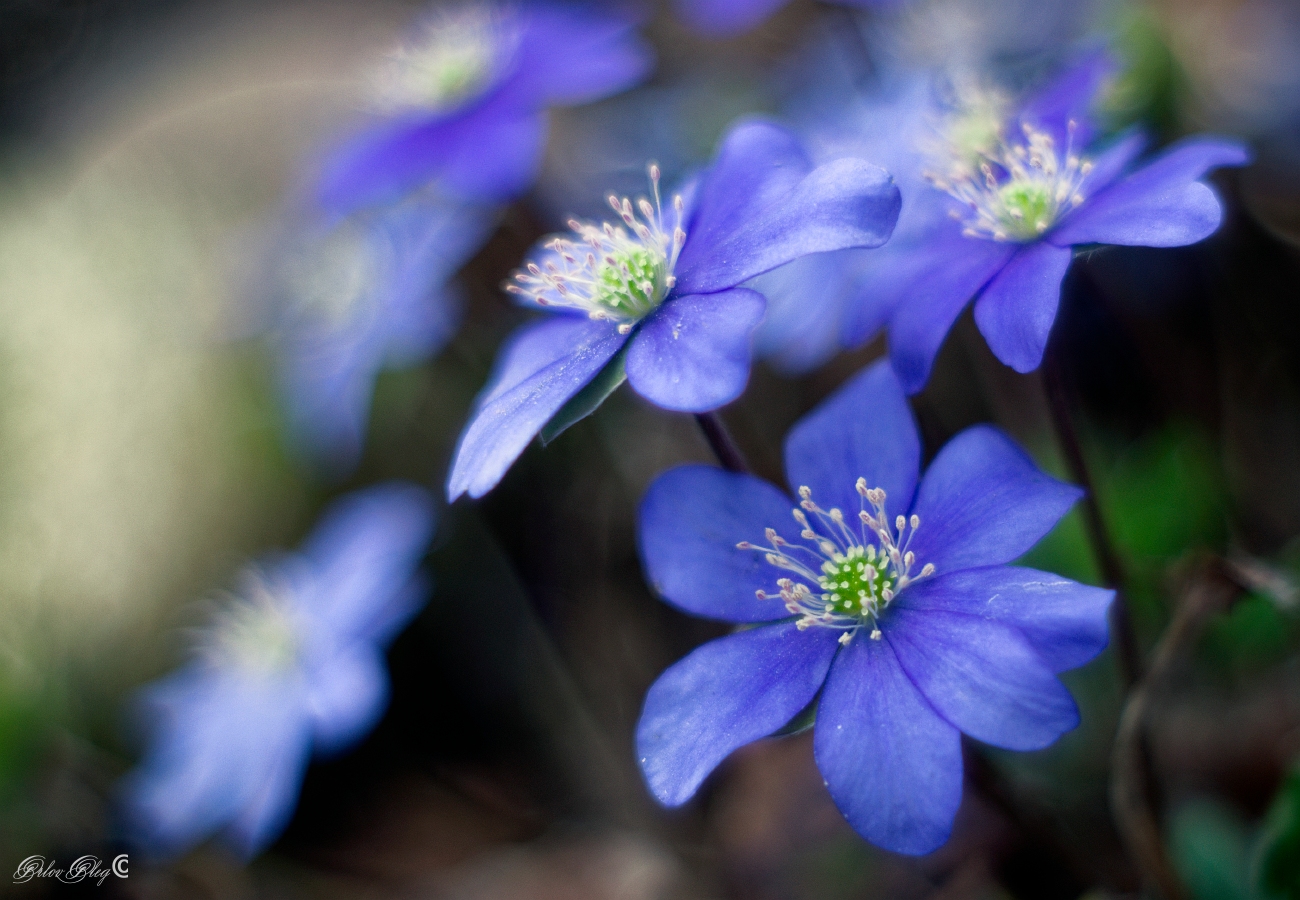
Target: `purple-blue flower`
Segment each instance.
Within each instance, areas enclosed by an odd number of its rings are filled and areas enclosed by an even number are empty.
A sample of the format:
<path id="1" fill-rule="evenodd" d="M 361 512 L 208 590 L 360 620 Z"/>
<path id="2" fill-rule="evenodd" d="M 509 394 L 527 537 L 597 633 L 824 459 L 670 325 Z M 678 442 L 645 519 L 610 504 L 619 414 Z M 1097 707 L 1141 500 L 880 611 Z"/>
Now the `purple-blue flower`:
<path id="1" fill-rule="evenodd" d="M 638 82 L 651 67 L 651 51 L 634 33 L 634 21 L 590 3 L 492 1 L 442 6 L 429 11 L 374 79 L 378 121 L 339 147 L 325 160 L 316 191 L 324 208 L 345 212 L 366 205 L 389 202 L 428 184 L 451 196 L 479 200 L 505 200 L 525 190 L 534 178 L 544 147 L 548 106 L 586 103 L 620 91 Z"/>
<path id="2" fill-rule="evenodd" d="M 930 217 L 933 225 L 868 286 L 875 304 L 894 309 L 888 324 L 891 360 L 908 394 L 925 386 L 937 351 L 954 321 L 974 296 L 976 323 L 996 357 L 1019 373 L 1033 371 L 1041 361 L 1058 306 L 1061 283 L 1077 245 L 1100 244 L 1170 247 L 1196 243 L 1219 227 L 1223 211 L 1214 190 L 1201 180 L 1213 168 L 1246 164 L 1249 154 L 1238 141 L 1198 136 L 1179 142 L 1142 167 L 1130 169 L 1145 143 L 1141 135 L 1128 134 L 1092 155 L 1084 152 L 1093 132 L 1086 113 L 1109 65 L 1100 54 L 1065 74 L 1006 118 L 997 117 L 998 102 L 985 102 L 953 113 L 929 149 L 928 196 L 915 198 L 918 204 L 936 204 L 948 215 Z M 867 316 L 864 324 L 849 325 L 845 338 L 850 345 L 866 339 L 874 318 Z"/>
<path id="3" fill-rule="evenodd" d="M 374 725 L 387 704 L 389 688 L 383 649 L 424 603 L 428 585 L 416 570 L 433 532 L 432 502 L 426 490 L 393 482 L 349 495 L 332 505 L 298 553 L 277 556 L 247 570 L 238 593 L 224 598 L 211 623 L 202 631 L 191 663 L 141 691 L 139 711 L 146 719 L 151 738 L 141 763 L 122 783 L 123 816 L 130 837 L 152 853 L 180 853 L 215 832 L 246 856 L 258 852 L 280 833 L 290 818 L 311 752 L 335 752 L 360 738 Z"/>
<path id="4" fill-rule="evenodd" d="M 492 488 L 531 440 L 565 403 L 610 364 L 622 367 L 634 391 L 664 409 L 697 412 L 714 409 L 740 396 L 749 376 L 753 332 L 764 315 L 764 296 L 736 285 L 805 254 L 878 245 L 888 238 L 898 213 L 899 195 L 886 171 L 858 159 L 841 159 L 815 168 L 792 134 L 766 122 L 739 125 L 726 136 L 710 169 L 666 210 L 659 203 L 656 169 L 652 169 L 654 200 L 609 199 L 622 222 L 618 225 L 571 222 L 572 236 L 547 238 L 509 288 L 529 304 L 558 314 L 518 330 L 500 356 L 496 370 L 460 440 L 448 481 L 448 497 L 481 496 Z"/>
<path id="5" fill-rule="evenodd" d="M 638 759 L 651 792 L 665 806 L 686 803 L 709 773 L 735 749 L 779 730 L 816 700 L 814 756 L 836 805 L 856 830 L 877 846 L 905 854 L 925 854 L 946 842 L 962 793 L 961 733 L 1007 750 L 1043 749 L 1079 722 L 1077 708 L 1056 673 L 1079 666 L 1105 648 L 1111 592 L 1008 564 L 1031 548 L 1078 500 L 1082 491 L 1043 474 L 1001 431 L 982 425 L 965 430 L 942 449 L 918 484 L 921 443 L 906 397 L 888 364 L 880 363 L 862 372 L 794 426 L 785 441 L 786 474 L 796 498 L 757 478 L 700 465 L 672 469 L 652 484 L 640 508 L 640 549 L 647 577 L 664 600 L 691 614 L 753 626 L 703 645 L 668 669 L 650 688 L 637 730 Z"/>
<path id="6" fill-rule="evenodd" d="M 382 368 L 411 366 L 436 353 L 453 335 L 460 319 L 461 296 L 451 278 L 484 239 L 493 219 L 480 208 L 413 199 L 372 215 L 360 215 L 298 234 L 290 246 L 278 247 L 271 285 L 273 339 L 277 353 L 280 386 L 292 437 L 303 452 L 338 474 L 352 470 L 362 453 L 375 377 Z"/>
<path id="7" fill-rule="evenodd" d="M 692 27 L 705 34 L 718 37 L 732 35 L 756 26 L 786 4 L 789 0 L 676 0 L 675 4 L 678 15 Z M 840 5 L 861 8 L 891 8 L 903 5 L 909 0 L 830 0 Z"/>

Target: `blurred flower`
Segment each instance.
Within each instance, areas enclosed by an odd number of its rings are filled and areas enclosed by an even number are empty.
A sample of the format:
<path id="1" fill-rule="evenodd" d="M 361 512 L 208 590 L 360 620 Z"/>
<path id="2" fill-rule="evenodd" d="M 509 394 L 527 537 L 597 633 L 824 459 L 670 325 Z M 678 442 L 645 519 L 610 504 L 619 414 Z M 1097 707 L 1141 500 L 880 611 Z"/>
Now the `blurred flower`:
<path id="1" fill-rule="evenodd" d="M 1124 175 L 1146 142 L 1140 134 L 1128 134 L 1090 158 L 1080 153 L 1093 134 L 1086 114 L 1105 72 L 1105 58 L 1096 55 L 1031 97 L 1009 119 L 998 118 L 999 103 L 969 99 L 949 114 L 928 151 L 930 189 L 917 196 L 918 204 L 936 204 L 948 215 L 935 217 L 907 253 L 890 261 L 894 267 L 871 286 L 876 302 L 894 309 L 889 325 L 891 359 L 905 389 L 912 394 L 924 387 L 943 338 L 971 298 L 977 295 L 975 320 L 997 358 L 1018 372 L 1030 372 L 1039 366 L 1056 313 L 1062 279 L 1073 257 L 1072 246 L 1093 243 L 1162 247 L 1182 246 L 1204 239 L 1218 228 L 1223 211 L 1214 190 L 1199 180 L 1214 167 L 1245 164 L 1249 154 L 1239 142 L 1206 137 L 1183 140 L 1146 166 Z M 852 344 L 870 337 L 862 323 L 849 324 L 845 339 Z"/>
<path id="2" fill-rule="evenodd" d="M 391 201 L 428 183 L 451 196 L 474 199 L 507 199 L 523 191 L 532 182 L 543 153 L 547 106 L 585 103 L 621 91 L 640 80 L 651 66 L 651 51 L 633 34 L 634 22 L 588 4 L 486 2 L 447 6 L 429 11 L 375 79 L 374 102 L 382 119 L 335 150 L 325 161 L 316 192 L 325 208 L 345 212 L 366 205 Z"/>
<path id="3" fill-rule="evenodd" d="M 649 690 L 637 732 L 638 757 L 651 791 L 666 806 L 685 803 L 713 768 L 737 748 L 778 731 L 818 697 L 814 742 L 816 760 L 836 805 L 859 833 L 881 847 L 907 854 L 926 854 L 946 841 L 960 800 L 962 781 L 961 733 L 1008 750 L 1044 748 L 1078 723 L 1078 709 L 1055 673 L 1081 665 L 1105 648 L 1111 593 L 1045 573 L 1006 565 L 1037 544 L 1082 494 L 1044 474 L 1001 432 L 981 425 L 959 434 L 939 454 L 917 487 L 921 441 L 901 388 L 887 362 L 865 370 L 795 426 L 785 440 L 787 479 L 797 487 L 798 502 L 758 478 L 705 466 L 679 466 L 652 484 L 640 508 L 640 546 L 647 576 L 661 596 L 687 613 L 755 626 L 704 645 L 668 669 Z M 743 540 L 766 534 L 763 547 Z"/>
<path id="4" fill-rule="evenodd" d="M 243 854 L 256 854 L 281 832 L 292 812 L 310 753 L 336 751 L 357 740 L 372 727 L 387 704 L 388 682 L 382 649 L 423 605 L 428 585 L 415 571 L 431 537 L 433 521 L 430 496 L 416 486 L 394 483 L 352 494 L 333 504 L 300 552 L 270 559 L 246 571 L 239 595 L 229 597 L 200 637 L 192 663 L 141 691 L 140 708 L 150 721 L 151 742 L 141 764 L 123 783 L 123 804 L 128 831 L 150 851 L 162 854 L 181 852 L 217 830 Z"/>
<path id="5" fill-rule="evenodd" d="M 687 192 L 691 200 L 674 197 L 670 219 L 658 203 L 658 168 L 650 169 L 655 201 L 609 198 L 623 225 L 571 222 L 573 237 L 548 237 L 508 289 L 530 304 L 560 313 L 519 330 L 500 356 L 495 374 L 462 436 L 448 481 L 448 497 L 481 496 L 493 487 L 535 434 L 612 361 L 641 396 L 666 409 L 697 412 L 714 409 L 738 397 L 748 380 L 753 332 L 764 315 L 763 295 L 736 285 L 807 253 L 878 245 L 888 238 L 898 213 L 899 195 L 887 172 L 860 160 L 844 159 L 815 168 L 792 134 L 771 124 L 753 122 L 736 127 L 725 137 L 714 164 Z"/>
<path id="6" fill-rule="evenodd" d="M 428 358 L 451 339 L 460 320 L 461 292 L 450 281 L 466 259 L 477 251 L 493 219 L 484 209 L 422 200 L 411 200 L 375 215 L 358 215 L 326 228 L 318 226 L 297 236 L 290 248 L 277 247 L 272 289 L 274 340 L 277 346 L 282 391 L 293 437 L 305 452 L 339 474 L 353 469 L 362 451 L 375 376 L 382 368 L 409 366 Z"/>
<path id="7" fill-rule="evenodd" d="M 827 86 L 818 82 L 789 104 L 793 113 L 815 108 L 811 116 L 804 115 L 802 129 L 815 160 L 827 161 L 845 157 L 861 158 L 882 166 L 893 175 L 902 199 L 898 222 L 888 243 L 870 250 L 853 249 L 807 256 L 746 283 L 768 299 L 767 315 L 756 336 L 756 352 L 781 371 L 798 375 L 820 366 L 841 348 L 845 331 L 853 331 L 856 343 L 863 343 L 884 327 L 893 309 L 892 298 L 876 289 L 876 279 L 888 278 L 941 211 L 917 200 L 927 189 L 916 147 L 922 143 L 942 108 L 931 78 L 915 74 L 867 94 L 854 94 L 827 107 L 824 102 Z"/>
<path id="8" fill-rule="evenodd" d="M 676 8 L 679 16 L 695 29 L 712 36 L 725 36 L 735 34 L 757 25 L 785 4 L 788 0 L 676 0 Z M 840 5 L 861 8 L 890 8 L 903 5 L 909 0 L 830 0 Z"/>

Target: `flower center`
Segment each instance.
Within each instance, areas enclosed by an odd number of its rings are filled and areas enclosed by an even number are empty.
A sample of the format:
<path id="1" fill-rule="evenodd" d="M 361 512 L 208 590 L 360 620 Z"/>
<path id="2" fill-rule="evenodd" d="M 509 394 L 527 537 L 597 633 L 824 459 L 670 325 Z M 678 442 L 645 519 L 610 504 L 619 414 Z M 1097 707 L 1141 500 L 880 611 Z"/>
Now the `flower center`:
<path id="1" fill-rule="evenodd" d="M 1073 154 L 1071 147 L 1075 124 L 1070 122 L 1071 141 L 1060 155 L 1051 136 L 1028 125 L 1022 126 L 1023 140 L 1013 143 L 1001 139 L 992 151 L 981 155 L 977 167 L 951 160 L 946 173 L 927 173 L 926 177 L 937 187 L 959 200 L 967 210 L 966 214 L 954 213 L 964 224 L 964 235 L 1001 241 L 1025 242 L 1035 240 L 1049 229 L 1067 212 L 1083 202 L 1082 186 L 1093 164 Z"/>
<path id="2" fill-rule="evenodd" d="M 245 596 L 232 596 L 207 630 L 205 644 L 214 661 L 248 671 L 263 674 L 283 671 L 291 667 L 297 657 L 299 636 L 286 602 L 279 592 L 261 576 L 254 574 L 249 578 Z"/>
<path id="3" fill-rule="evenodd" d="M 419 109 L 436 111 L 450 109 L 481 93 L 512 48 L 510 25 L 500 9 L 468 6 L 463 8 L 437 11 L 429 15 L 410 42 L 389 54 L 382 69 L 376 74 L 374 88 L 375 104 L 385 112 Z"/>
<path id="4" fill-rule="evenodd" d="M 615 321 L 623 334 L 662 302 L 675 283 L 673 271 L 687 234 L 683 231 L 684 205 L 680 195 L 673 198 L 675 221 L 670 231 L 666 226 L 660 201 L 658 166 L 649 167 L 653 199 L 640 198 L 635 205 L 628 198 L 608 197 L 609 203 L 622 221 L 622 226 L 604 222 L 599 225 L 570 219 L 572 237 L 558 236 L 546 242 L 542 256 L 515 274 L 504 290 L 525 297 L 540 306 L 574 309 L 585 313 L 592 319 Z"/>
<path id="5" fill-rule="evenodd" d="M 801 543 L 789 543 L 770 527 L 766 531 L 767 547 L 741 542 L 737 548 L 762 552 L 769 563 L 796 576 L 777 579 L 778 595 L 759 590 L 756 597 L 761 600 L 779 597 L 791 613 L 800 617 L 797 624 L 801 630 L 814 626 L 843 630 L 839 643 L 847 645 L 859 628 L 870 625 L 870 638 L 881 639 L 879 619 L 896 595 L 910 583 L 934 573 L 934 564 L 925 564 L 917 575 L 911 575 L 916 559 L 908 547 L 920 524 L 919 516 L 899 516 L 891 523 L 885 510 L 886 496 L 884 489 L 867 487 L 865 479 L 859 478 L 854 486 L 862 501 L 856 528 L 851 526 L 840 509 L 822 510 L 812 499 L 810 487 L 799 487 L 800 505 L 792 514 L 801 527 Z"/>

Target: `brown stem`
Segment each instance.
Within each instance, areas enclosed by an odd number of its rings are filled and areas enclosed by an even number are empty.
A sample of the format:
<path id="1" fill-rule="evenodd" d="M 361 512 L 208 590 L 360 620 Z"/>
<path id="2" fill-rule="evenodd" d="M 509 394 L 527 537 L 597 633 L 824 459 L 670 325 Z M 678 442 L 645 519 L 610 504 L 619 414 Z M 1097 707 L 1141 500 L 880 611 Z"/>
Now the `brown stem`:
<path id="1" fill-rule="evenodd" d="M 696 413 L 695 417 L 706 439 L 722 467 L 730 472 L 749 474 L 751 471 L 741 451 L 725 425 L 716 411 Z"/>
<path id="2" fill-rule="evenodd" d="M 1166 854 L 1158 813 L 1152 801 L 1153 788 L 1149 749 L 1146 742 L 1145 721 L 1154 695 L 1168 684 L 1178 662 L 1193 648 L 1210 616 L 1224 609 L 1243 592 L 1243 585 L 1231 568 L 1215 558 L 1199 568 L 1182 598 L 1167 629 L 1156 645 L 1147 674 L 1130 691 L 1120 719 L 1112 755 L 1111 806 L 1120 836 L 1149 889 L 1164 900 L 1186 900 L 1189 895 Z"/>
<path id="3" fill-rule="evenodd" d="M 1112 630 L 1116 639 L 1118 668 L 1125 688 L 1130 689 L 1142 676 L 1142 662 L 1125 594 L 1126 576 L 1123 564 L 1110 539 L 1097 498 L 1097 494 L 1072 416 L 1069 389 L 1057 353 L 1050 347 L 1043 364 L 1044 383 L 1054 430 L 1072 480 L 1085 490 L 1083 505 L 1084 520 L 1098 568 L 1106 584 L 1117 592 L 1110 614 Z"/>

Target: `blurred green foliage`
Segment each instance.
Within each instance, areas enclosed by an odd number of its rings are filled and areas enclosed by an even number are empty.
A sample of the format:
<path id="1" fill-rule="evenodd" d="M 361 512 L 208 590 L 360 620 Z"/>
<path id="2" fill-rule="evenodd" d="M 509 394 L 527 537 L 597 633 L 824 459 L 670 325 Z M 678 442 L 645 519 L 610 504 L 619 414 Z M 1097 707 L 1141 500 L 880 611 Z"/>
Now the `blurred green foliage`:
<path id="1" fill-rule="evenodd" d="M 1169 837 L 1172 858 L 1195 900 L 1252 900 L 1255 896 L 1249 878 L 1250 836 L 1244 823 L 1227 808 L 1206 800 L 1183 806 L 1173 817 Z"/>
<path id="2" fill-rule="evenodd" d="M 1269 900 L 1300 900 L 1300 770 L 1295 770 L 1284 784 L 1273 804 L 1267 818 L 1261 842 L 1259 861 L 1259 884 L 1261 895 Z"/>

